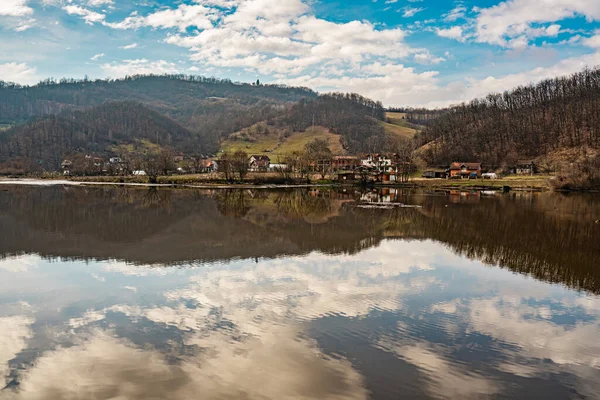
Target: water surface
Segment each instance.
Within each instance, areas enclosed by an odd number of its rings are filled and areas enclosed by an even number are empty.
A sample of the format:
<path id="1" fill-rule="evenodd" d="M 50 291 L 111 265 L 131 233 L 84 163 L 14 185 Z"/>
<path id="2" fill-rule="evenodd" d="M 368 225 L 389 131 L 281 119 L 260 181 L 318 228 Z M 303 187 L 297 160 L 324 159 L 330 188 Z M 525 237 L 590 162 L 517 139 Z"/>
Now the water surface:
<path id="1" fill-rule="evenodd" d="M 585 195 L 465 193 L 455 192 L 295 190 L 171 190 L 152 188 L 28 187 L 0 186 L 0 388 L 0 399 L 290 399 L 506 398 L 591 399 L 600 397 L 600 227 L 600 196 Z"/>

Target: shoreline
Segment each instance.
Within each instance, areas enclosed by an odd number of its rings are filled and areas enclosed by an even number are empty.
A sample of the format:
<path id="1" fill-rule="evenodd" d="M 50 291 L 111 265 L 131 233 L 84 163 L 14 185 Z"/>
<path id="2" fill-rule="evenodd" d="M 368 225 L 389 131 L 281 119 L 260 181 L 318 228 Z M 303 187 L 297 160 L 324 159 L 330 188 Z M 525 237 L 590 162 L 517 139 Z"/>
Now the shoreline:
<path id="1" fill-rule="evenodd" d="M 159 177 L 157 183 L 148 183 L 147 178 L 135 177 L 118 177 L 96 176 L 71 179 L 66 179 L 62 177 L 32 178 L 22 178 L 0 177 L 0 184 L 30 185 L 40 186 L 51 185 L 88 186 L 118 186 L 141 187 L 184 188 L 209 189 L 262 189 L 328 187 L 397 188 L 443 190 L 459 190 L 463 191 L 474 190 L 507 191 L 538 191 L 575 192 L 579 191 L 592 192 L 597 192 L 599 189 L 573 190 L 562 190 L 551 187 L 549 176 L 531 177 L 511 177 L 492 180 L 457 180 L 417 178 L 405 183 L 375 183 L 367 185 L 362 185 L 357 182 L 340 182 L 332 180 L 316 180 L 311 183 L 280 183 L 273 179 L 255 179 L 244 182 L 227 183 L 220 179 L 212 179 L 205 177 L 179 176 L 169 176 Z"/>

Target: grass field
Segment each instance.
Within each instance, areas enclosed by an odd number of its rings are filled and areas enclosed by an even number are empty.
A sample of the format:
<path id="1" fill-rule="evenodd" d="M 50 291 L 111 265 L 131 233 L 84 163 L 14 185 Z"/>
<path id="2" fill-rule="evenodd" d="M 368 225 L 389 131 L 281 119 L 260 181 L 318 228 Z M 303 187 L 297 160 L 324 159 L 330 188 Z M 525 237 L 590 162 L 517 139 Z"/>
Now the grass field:
<path id="1" fill-rule="evenodd" d="M 418 132 L 415 130 L 410 128 L 389 123 L 381 122 L 382 126 L 383 126 L 386 133 L 393 135 L 400 136 L 406 138 L 411 138 Z"/>
<path id="2" fill-rule="evenodd" d="M 342 136 L 330 133 L 325 127 L 308 128 L 305 132 L 296 132 L 284 140 L 280 141 L 277 135 L 263 135 L 258 137 L 258 140 L 252 142 L 240 140 L 226 140 L 221 144 L 220 151 L 235 152 L 235 151 L 242 150 L 249 154 L 266 155 L 270 157 L 272 162 L 280 162 L 285 155 L 295 151 L 299 151 L 303 150 L 306 144 L 315 139 L 324 139 L 329 141 L 331 150 L 333 154 L 345 154 L 340 140 Z"/>

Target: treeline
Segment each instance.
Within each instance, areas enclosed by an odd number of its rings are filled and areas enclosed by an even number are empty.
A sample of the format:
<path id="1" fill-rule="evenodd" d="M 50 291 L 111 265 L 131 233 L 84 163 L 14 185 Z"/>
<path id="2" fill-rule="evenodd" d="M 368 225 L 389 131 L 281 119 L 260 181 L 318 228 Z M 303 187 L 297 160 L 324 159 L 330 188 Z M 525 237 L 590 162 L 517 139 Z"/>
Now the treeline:
<path id="1" fill-rule="evenodd" d="M 320 95 L 316 100 L 302 100 L 292 106 L 288 112 L 274 121 L 274 125 L 290 127 L 295 131 L 303 131 L 310 126 L 319 125 L 328 128 L 331 132 L 342 135 L 342 141 L 345 148 L 352 153 L 381 151 L 386 144 L 386 136 L 383 128 L 379 122 L 385 119 L 385 110 L 382 104 L 356 94 L 331 93 L 331 94 Z"/>
<path id="2" fill-rule="evenodd" d="M 167 147 L 182 151 L 204 152 L 211 146 L 203 143 L 202 138 L 174 121 L 138 103 L 132 102 L 113 102 L 83 111 L 71 111 L 51 116 L 40 118 L 0 133 L 0 165 L 10 172 L 29 172 L 37 170 L 60 171 L 62 159 L 74 152 L 81 152 L 106 156 L 117 156 L 115 148 L 127 144 L 132 144 L 144 139 L 159 147 Z"/>
<path id="3" fill-rule="evenodd" d="M 473 100 L 472 102 L 451 108 L 447 113 L 432 121 L 427 129 L 423 131 L 418 140 L 422 146 L 427 144 L 424 154 L 426 161 L 432 164 L 448 163 L 454 160 L 479 160 L 490 166 L 500 166 L 521 159 L 533 158 L 547 155 L 558 149 L 585 147 L 600 148 L 600 69 L 590 69 L 565 77 L 545 80 L 539 83 L 521 87 L 499 94 L 490 94 L 486 98 Z"/>
<path id="4" fill-rule="evenodd" d="M 158 111 L 167 114 L 183 122 L 191 119 L 204 100 L 238 97 L 255 101 L 267 99 L 274 103 L 295 102 L 303 98 L 314 98 L 318 95 L 308 88 L 240 83 L 213 78 L 183 75 L 143 75 L 114 80 L 62 79 L 58 81 L 51 79 L 45 80 L 34 86 L 23 86 L 0 81 L 0 123 L 8 124 L 22 122 L 31 117 L 56 113 L 67 109 L 97 106 L 107 101 L 118 101 L 131 100 L 141 102 Z"/>
<path id="5" fill-rule="evenodd" d="M 401 113 L 405 114 L 404 118 L 406 121 L 416 125 L 428 125 L 432 121 L 438 118 L 448 111 L 448 108 L 436 109 L 433 110 L 425 108 L 401 107 L 391 107 L 386 110 L 389 112 L 397 113 Z"/>

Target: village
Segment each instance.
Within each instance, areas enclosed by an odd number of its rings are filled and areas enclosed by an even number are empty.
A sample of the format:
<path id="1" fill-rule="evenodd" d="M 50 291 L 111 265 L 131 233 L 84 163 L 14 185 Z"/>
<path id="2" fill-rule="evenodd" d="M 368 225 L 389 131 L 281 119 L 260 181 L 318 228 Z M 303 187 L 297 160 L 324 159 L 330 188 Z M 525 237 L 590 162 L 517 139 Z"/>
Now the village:
<path id="1" fill-rule="evenodd" d="M 500 175 L 496 169 L 485 169 L 480 162 L 464 161 L 456 161 L 447 166 L 439 166 L 422 170 L 412 161 L 406 161 L 398 154 L 365 154 L 360 156 L 344 155 L 321 157 L 308 157 L 304 154 L 296 154 L 275 162 L 266 154 L 251 155 L 241 152 L 216 158 L 201 156 L 190 156 L 183 153 L 164 152 L 151 159 L 129 159 L 124 156 L 105 159 L 97 155 L 76 156 L 61 161 L 62 176 L 132 176 L 136 177 L 182 175 L 223 175 L 228 181 L 237 176 L 241 180 L 248 174 L 278 175 L 309 180 L 310 176 L 316 174 L 322 179 L 346 184 L 371 183 L 387 184 L 404 183 L 417 179 L 424 180 L 442 179 L 453 180 L 488 179 L 492 180 L 499 179 Z M 504 171 L 503 175 L 532 176 L 538 172 L 536 164 L 530 160 L 520 160 Z"/>

